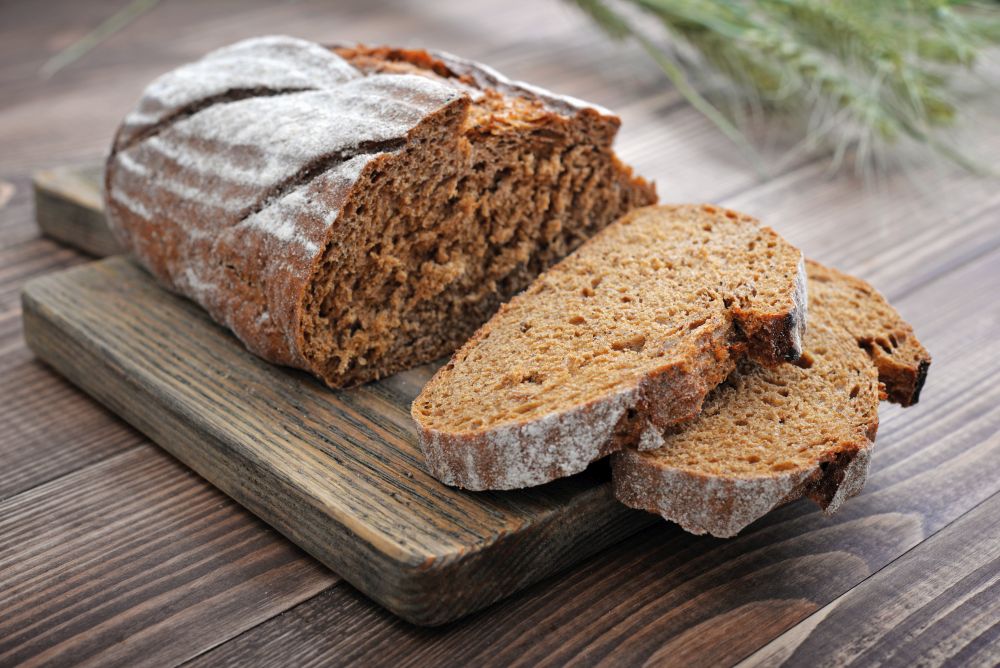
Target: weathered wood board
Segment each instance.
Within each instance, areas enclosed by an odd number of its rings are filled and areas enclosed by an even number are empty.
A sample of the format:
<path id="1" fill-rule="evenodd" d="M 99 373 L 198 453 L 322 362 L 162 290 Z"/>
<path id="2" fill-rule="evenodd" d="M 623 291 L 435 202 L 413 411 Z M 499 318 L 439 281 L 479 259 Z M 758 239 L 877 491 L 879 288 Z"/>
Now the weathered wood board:
<path id="1" fill-rule="evenodd" d="M 102 181 L 103 165 L 97 164 L 78 167 L 58 167 L 37 172 L 33 179 L 35 198 L 36 220 L 43 233 L 52 238 L 69 244 L 92 255 L 103 257 L 121 252 L 117 242 L 106 224 L 103 214 Z"/>
<path id="2" fill-rule="evenodd" d="M 468 493 L 443 486 L 424 471 L 408 406 L 434 369 L 427 365 L 354 390 L 333 392 L 304 374 L 273 366 L 253 356 L 193 304 L 163 290 L 143 271 L 123 257 L 114 257 L 30 281 L 22 294 L 25 338 L 37 355 L 245 507 L 255 513 L 366 594 L 405 619 L 424 625 L 437 625 L 474 611 L 620 540 L 653 521 L 652 516 L 626 509 L 612 499 L 607 471 L 599 465 L 584 474 L 535 489 L 500 493 Z M 66 171 L 46 182 L 44 200 L 72 217 L 53 226 L 54 210 L 46 212 L 46 231 L 66 240 L 100 238 L 99 195 L 79 191 L 87 177 Z M 60 181 L 70 184 L 60 202 Z"/>

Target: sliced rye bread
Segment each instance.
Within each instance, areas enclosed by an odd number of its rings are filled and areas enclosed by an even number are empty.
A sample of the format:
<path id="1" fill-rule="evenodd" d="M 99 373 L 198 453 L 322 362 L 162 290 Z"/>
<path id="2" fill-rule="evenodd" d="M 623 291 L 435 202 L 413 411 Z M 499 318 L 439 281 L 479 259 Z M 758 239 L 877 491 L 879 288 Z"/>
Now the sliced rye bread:
<path id="1" fill-rule="evenodd" d="M 626 505 L 659 514 L 693 533 L 730 537 L 776 506 L 805 495 L 828 512 L 834 512 L 848 498 L 860 492 L 865 480 L 878 425 L 878 402 L 883 397 L 907 407 L 917 401 L 931 358 L 899 314 L 867 283 L 809 261 L 810 320 L 800 363 L 767 368 L 745 362 L 708 397 L 698 418 L 669 433 L 651 427 L 641 438 L 645 450 L 628 449 L 611 457 L 615 496 Z"/>
<path id="2" fill-rule="evenodd" d="M 806 311 L 804 263 L 800 252 L 775 233 L 748 216 L 710 205 L 648 207 L 629 213 L 537 279 L 529 288 L 503 307 L 441 368 L 413 403 L 411 412 L 419 428 L 419 441 L 431 472 L 445 483 L 473 490 L 517 488 L 536 485 L 584 470 L 589 463 L 636 441 L 647 422 L 663 429 L 696 416 L 706 395 L 732 371 L 737 360 L 746 354 L 765 365 L 799 358 Z"/>
<path id="3" fill-rule="evenodd" d="M 154 81 L 120 127 L 106 166 L 105 186 L 108 222 L 124 245 L 163 285 L 197 302 L 253 352 L 269 361 L 306 369 L 334 388 L 357 384 L 450 354 L 501 305 L 542 271 L 627 211 L 656 201 L 655 189 L 619 161 L 611 146 L 621 121 L 605 109 L 508 79 L 489 68 L 445 54 L 395 48 L 327 47 L 288 36 L 252 38 L 213 52 Z"/>

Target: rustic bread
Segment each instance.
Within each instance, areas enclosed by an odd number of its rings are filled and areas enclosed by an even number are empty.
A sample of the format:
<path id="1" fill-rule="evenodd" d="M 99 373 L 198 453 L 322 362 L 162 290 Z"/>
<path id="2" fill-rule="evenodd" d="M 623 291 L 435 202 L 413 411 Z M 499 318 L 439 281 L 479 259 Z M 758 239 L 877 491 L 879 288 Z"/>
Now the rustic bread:
<path id="1" fill-rule="evenodd" d="M 155 80 L 120 128 L 105 170 L 108 220 L 125 246 L 166 286 L 196 301 L 240 338 L 250 350 L 271 361 L 308 370 L 334 388 L 366 381 L 451 353 L 509 297 L 526 287 L 532 278 L 624 212 L 655 201 L 655 189 L 618 161 L 611 147 L 620 120 L 606 110 L 506 79 L 488 68 L 447 55 L 391 48 L 325 47 L 289 37 L 265 37 L 237 43 Z"/>
<path id="2" fill-rule="evenodd" d="M 612 456 L 615 495 L 626 505 L 658 513 L 691 532 L 730 537 L 777 505 L 806 495 L 830 513 L 863 487 L 878 424 L 878 404 L 881 396 L 906 406 L 916 403 L 931 359 L 910 328 L 869 284 L 812 262 L 808 263 L 810 307 L 806 349 L 798 365 L 767 367 L 745 362 L 708 397 L 698 418 L 669 434 L 651 428 L 642 438 L 647 445 L 659 448 L 640 452 L 632 448 Z"/>
<path id="3" fill-rule="evenodd" d="M 505 306 L 465 344 L 425 387 L 411 408 L 430 471 L 443 482 L 469 489 L 507 489 L 535 485 L 583 470 L 591 462 L 634 441 L 647 421 L 662 429 L 694 417 L 707 393 L 727 376 L 744 352 L 765 365 L 798 358 L 806 305 L 804 268 L 801 252 L 748 216 L 710 206 L 667 206 L 638 209 L 614 223 L 547 272 Z"/>

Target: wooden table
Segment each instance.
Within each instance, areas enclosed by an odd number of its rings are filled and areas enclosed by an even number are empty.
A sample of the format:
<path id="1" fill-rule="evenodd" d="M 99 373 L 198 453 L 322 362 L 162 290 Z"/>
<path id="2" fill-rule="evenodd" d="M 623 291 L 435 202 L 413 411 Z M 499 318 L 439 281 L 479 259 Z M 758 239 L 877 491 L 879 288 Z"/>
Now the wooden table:
<path id="1" fill-rule="evenodd" d="M 850 662 L 994 664 L 1000 659 L 1000 185 L 927 160 L 872 184 L 849 173 L 828 174 L 826 161 L 773 148 L 774 175 L 763 183 L 715 129 L 679 99 L 636 48 L 610 44 L 569 7 L 556 2 L 414 2 L 379 0 L 289 3 L 165 1 L 47 80 L 38 74 L 44 62 L 123 6 L 123 1 L 41 3 L 27 0 L 0 4 L 0 566 L 0 663 L 267 665 L 376 664 L 670 664 L 790 663 L 808 665 Z M 39 236 L 33 220 L 30 177 L 37 168 L 99 159 L 119 119 L 153 76 L 238 38 L 275 31 L 311 38 L 429 45 L 487 61 L 507 73 L 615 108 L 625 119 L 619 150 L 641 172 L 658 180 L 661 199 L 718 201 L 760 216 L 814 257 L 866 277 L 895 302 L 936 357 L 922 401 L 913 409 L 885 408 L 872 473 L 864 492 L 829 519 L 805 501 L 783 507 L 730 541 L 691 536 L 664 522 L 471 618 L 434 630 L 412 627 L 379 608 L 30 356 L 21 338 L 19 289 L 27 278 L 86 261 L 86 256 Z M 1000 126 L 987 110 L 968 124 L 967 142 L 987 161 L 1000 152 Z"/>

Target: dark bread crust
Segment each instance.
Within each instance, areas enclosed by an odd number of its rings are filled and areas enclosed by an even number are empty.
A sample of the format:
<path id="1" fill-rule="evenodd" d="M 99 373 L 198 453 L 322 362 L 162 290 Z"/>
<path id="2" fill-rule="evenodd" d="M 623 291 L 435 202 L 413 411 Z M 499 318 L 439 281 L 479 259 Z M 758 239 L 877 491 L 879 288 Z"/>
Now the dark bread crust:
<path id="1" fill-rule="evenodd" d="M 388 50 L 411 70 L 365 73 L 327 47 L 285 37 L 267 37 L 237 43 L 156 80 L 118 130 L 104 176 L 109 223 L 125 247 L 165 286 L 197 302 L 218 322 L 231 329 L 252 352 L 270 361 L 307 370 L 334 387 L 358 383 L 438 358 L 459 344 L 458 334 L 430 333 L 409 345 L 397 345 L 382 359 L 366 360 L 346 371 L 334 367 L 315 342 L 318 312 L 326 306 L 312 299 L 316 281 L 326 280 L 328 258 L 346 253 L 338 244 L 351 244 L 348 217 L 356 212 L 373 182 L 444 136 L 457 137 L 473 129 L 496 132 L 494 117 L 471 117 L 477 98 L 490 95 L 494 105 L 522 105 L 553 126 L 573 128 L 609 145 L 620 121 L 602 110 L 504 79 L 487 68 L 414 50 Z M 654 188 L 615 162 L 624 207 L 656 201 Z M 498 286 L 499 296 L 468 309 L 453 331 L 472 331 L 506 295 Z M 478 80 L 502 83 L 504 94 L 480 88 Z M 521 282 L 543 268 L 526 266 Z"/>
<path id="2" fill-rule="evenodd" d="M 835 512 L 845 500 L 859 493 L 865 482 L 878 427 L 877 403 L 880 397 L 908 406 L 917 401 L 931 358 L 913 335 L 912 330 L 868 283 L 810 261 L 808 265 L 810 283 L 832 284 L 836 289 L 822 292 L 825 298 L 821 306 L 813 305 L 812 317 L 830 321 L 830 310 L 840 315 L 840 338 L 867 351 L 881 389 L 870 394 L 871 405 L 861 409 L 861 420 L 857 427 L 845 429 L 807 466 L 792 466 L 764 477 L 706 473 L 699 465 L 693 468 L 657 460 L 656 450 L 670 443 L 671 435 L 652 430 L 642 435 L 652 447 L 645 453 L 630 448 L 611 457 L 615 496 L 628 506 L 657 513 L 694 533 L 730 537 L 775 507 L 803 496 L 811 499 L 827 513 Z M 874 341 L 886 341 L 906 355 L 894 358 Z M 736 374 L 769 374 L 766 368 L 739 369 Z M 739 393 L 725 397 L 727 401 L 739 401 Z M 807 336 L 805 361 L 811 346 Z M 809 433 L 798 436 L 808 441 Z M 895 388 L 886 393 L 886 385 Z"/>

